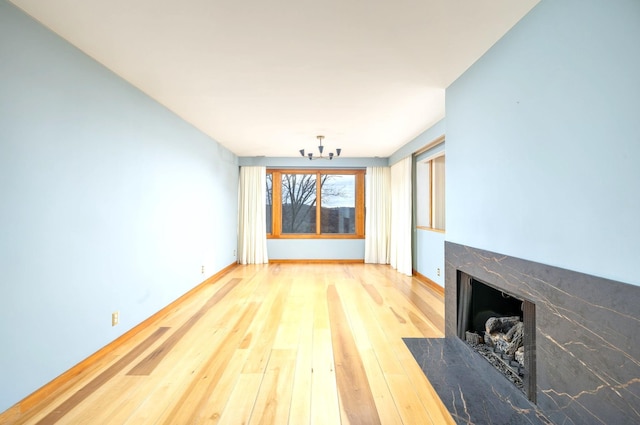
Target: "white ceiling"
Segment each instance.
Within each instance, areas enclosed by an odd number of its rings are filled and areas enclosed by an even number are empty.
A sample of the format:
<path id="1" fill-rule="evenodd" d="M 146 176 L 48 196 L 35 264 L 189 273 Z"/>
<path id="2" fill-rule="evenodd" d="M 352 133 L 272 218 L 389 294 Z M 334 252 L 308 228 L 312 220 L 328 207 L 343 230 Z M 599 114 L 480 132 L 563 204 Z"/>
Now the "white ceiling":
<path id="1" fill-rule="evenodd" d="M 444 90 L 540 0 L 202 0 L 10 0 L 16 5 L 61 36 L 239 156 L 296 157 L 300 148 L 315 149 L 317 135 L 324 134 L 327 149 L 341 147 L 346 157 L 386 157 L 444 117 Z"/>

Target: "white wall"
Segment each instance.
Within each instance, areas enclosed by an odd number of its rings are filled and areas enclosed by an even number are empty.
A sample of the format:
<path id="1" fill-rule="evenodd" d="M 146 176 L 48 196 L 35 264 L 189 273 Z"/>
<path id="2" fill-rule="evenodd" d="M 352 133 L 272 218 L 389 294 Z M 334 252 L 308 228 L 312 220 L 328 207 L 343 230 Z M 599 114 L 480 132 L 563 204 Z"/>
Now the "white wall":
<path id="1" fill-rule="evenodd" d="M 0 345 L 0 412 L 4 410 L 88 356 L 197 285 L 207 277 L 235 262 L 238 170 L 237 157 L 4 1 L 0 1 Z M 111 312 L 120 310 L 120 325 L 111 328 Z"/>
<path id="2" fill-rule="evenodd" d="M 447 240 L 458 243 L 624 282 L 639 284 L 638 263 L 640 255 L 640 4 L 637 0 L 544 0 L 447 90 Z"/>

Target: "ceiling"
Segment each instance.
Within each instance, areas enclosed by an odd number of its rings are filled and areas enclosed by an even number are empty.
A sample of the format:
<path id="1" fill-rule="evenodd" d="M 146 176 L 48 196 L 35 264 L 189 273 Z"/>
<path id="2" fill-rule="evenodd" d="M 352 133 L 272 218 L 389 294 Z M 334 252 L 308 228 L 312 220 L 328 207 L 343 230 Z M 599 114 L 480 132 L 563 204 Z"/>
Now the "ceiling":
<path id="1" fill-rule="evenodd" d="M 444 90 L 536 4 L 539 0 L 217 0 L 10 0 L 18 7 L 239 156 L 289 157 L 298 155 L 301 148 L 312 150 L 317 144 L 316 135 L 324 135 L 327 149 L 342 148 L 342 155 L 348 157 L 387 157 L 444 117 Z"/>

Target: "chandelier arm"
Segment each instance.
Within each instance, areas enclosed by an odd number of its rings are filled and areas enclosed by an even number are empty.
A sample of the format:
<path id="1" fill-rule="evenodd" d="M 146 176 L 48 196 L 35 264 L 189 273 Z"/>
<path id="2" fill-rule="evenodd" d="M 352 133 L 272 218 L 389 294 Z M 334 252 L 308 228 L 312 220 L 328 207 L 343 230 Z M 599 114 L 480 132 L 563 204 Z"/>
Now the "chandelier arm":
<path id="1" fill-rule="evenodd" d="M 341 153 L 341 149 L 337 148 L 335 152 L 329 152 L 327 157 L 323 155 L 324 147 L 322 143 L 324 136 L 318 134 L 317 138 L 319 142 L 318 149 L 320 155 L 314 156 L 312 152 L 306 153 L 304 149 L 300 149 L 299 152 L 302 157 L 307 157 L 311 160 L 324 159 L 331 160 L 335 157 L 339 157 Z"/>

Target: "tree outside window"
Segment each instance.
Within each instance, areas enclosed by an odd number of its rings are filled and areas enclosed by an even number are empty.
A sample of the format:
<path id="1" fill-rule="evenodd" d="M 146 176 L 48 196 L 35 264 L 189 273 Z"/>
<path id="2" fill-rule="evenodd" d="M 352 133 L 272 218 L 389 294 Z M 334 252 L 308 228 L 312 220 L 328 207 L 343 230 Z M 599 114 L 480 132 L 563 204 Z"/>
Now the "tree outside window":
<path id="1" fill-rule="evenodd" d="M 325 176 L 326 180 L 322 185 L 322 206 L 321 233 L 355 234 L 355 213 L 356 209 L 355 196 L 356 180 L 355 175 L 333 175 L 329 176 Z"/>
<path id="2" fill-rule="evenodd" d="M 364 170 L 267 170 L 267 226 L 270 237 L 353 237 L 360 238 L 364 236 Z"/>
<path id="3" fill-rule="evenodd" d="M 273 202 L 273 174 L 267 171 L 266 178 L 266 230 L 267 234 L 272 234 L 272 214 L 273 206 L 272 208 Z"/>

